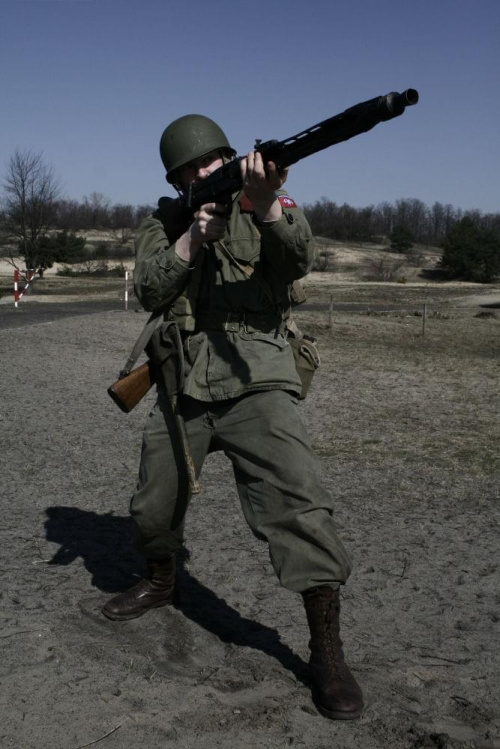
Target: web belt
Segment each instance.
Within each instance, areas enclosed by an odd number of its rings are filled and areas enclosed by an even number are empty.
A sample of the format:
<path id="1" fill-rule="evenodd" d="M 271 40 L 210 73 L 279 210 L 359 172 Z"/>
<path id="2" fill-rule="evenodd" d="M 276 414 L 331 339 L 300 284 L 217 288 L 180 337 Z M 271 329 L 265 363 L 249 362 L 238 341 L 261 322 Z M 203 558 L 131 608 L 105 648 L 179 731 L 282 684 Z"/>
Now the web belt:
<path id="1" fill-rule="evenodd" d="M 268 315 L 260 313 L 246 312 L 209 311 L 205 313 L 201 312 L 197 314 L 197 330 L 202 331 L 214 331 L 238 332 L 241 330 L 251 333 L 268 333 L 283 334 L 285 331 L 285 322 L 274 315 Z"/>

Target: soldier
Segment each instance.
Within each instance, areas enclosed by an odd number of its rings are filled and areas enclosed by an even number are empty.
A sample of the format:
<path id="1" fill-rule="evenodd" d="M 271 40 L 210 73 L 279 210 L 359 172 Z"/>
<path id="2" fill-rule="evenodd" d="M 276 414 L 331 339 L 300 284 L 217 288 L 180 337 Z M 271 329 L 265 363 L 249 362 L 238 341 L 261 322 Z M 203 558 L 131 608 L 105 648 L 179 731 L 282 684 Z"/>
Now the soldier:
<path id="1" fill-rule="evenodd" d="M 256 537 L 268 543 L 271 562 L 283 587 L 302 595 L 310 631 L 310 667 L 315 701 L 322 713 L 332 719 L 358 718 L 364 705 L 361 691 L 344 660 L 339 631 L 339 586 L 346 582 L 351 563 L 335 529 L 331 498 L 319 480 L 320 470 L 296 406 L 302 388 L 284 326 L 290 311 L 290 285 L 309 271 L 313 261 L 312 235 L 302 212 L 282 188 L 288 174 L 269 162 L 265 168 L 259 152 L 251 152 L 241 162 L 242 192 L 233 196 L 229 214 L 226 206 L 211 202 L 200 207 L 186 231 L 178 237 L 172 236 L 168 199 L 161 198 L 158 210 L 143 222 L 136 235 L 135 293 L 146 310 L 153 311 L 168 306 L 181 332 L 184 355 L 184 384 L 180 404 L 197 475 L 209 450 L 222 450 L 231 461 L 244 516 Z M 130 505 L 139 533 L 139 545 L 148 565 L 148 577 L 104 605 L 103 613 L 113 621 L 139 617 L 150 609 L 175 602 L 175 555 L 182 545 L 186 506 L 185 477 L 174 438 L 175 426 L 165 389 L 160 382 L 157 401 L 145 424 L 138 486 Z M 168 181 L 182 194 L 192 182 L 202 180 L 236 154 L 218 124 L 201 115 L 188 115 L 172 122 L 161 136 L 160 151 Z"/>

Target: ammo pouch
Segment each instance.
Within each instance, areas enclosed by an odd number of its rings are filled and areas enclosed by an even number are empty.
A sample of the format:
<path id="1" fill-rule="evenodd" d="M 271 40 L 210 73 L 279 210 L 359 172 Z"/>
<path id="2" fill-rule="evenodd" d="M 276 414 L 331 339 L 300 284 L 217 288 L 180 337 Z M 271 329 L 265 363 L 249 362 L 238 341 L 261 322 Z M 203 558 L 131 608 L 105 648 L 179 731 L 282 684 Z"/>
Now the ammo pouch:
<path id="1" fill-rule="evenodd" d="M 292 333 L 287 339 L 291 347 L 295 362 L 296 369 L 301 381 L 302 386 L 300 398 L 302 401 L 306 396 L 312 381 L 313 376 L 320 363 L 320 357 L 315 343 L 315 339 L 310 336 L 300 334 L 297 336 Z"/>

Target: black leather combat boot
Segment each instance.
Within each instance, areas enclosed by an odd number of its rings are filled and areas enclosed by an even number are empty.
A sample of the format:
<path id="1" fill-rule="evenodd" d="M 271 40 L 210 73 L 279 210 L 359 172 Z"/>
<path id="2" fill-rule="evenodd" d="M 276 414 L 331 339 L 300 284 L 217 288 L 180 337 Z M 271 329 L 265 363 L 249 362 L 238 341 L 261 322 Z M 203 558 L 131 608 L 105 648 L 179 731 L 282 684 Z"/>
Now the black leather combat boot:
<path id="1" fill-rule="evenodd" d="M 102 610 L 103 614 L 111 620 L 126 620 L 142 616 L 149 609 L 177 603 L 175 592 L 176 564 L 174 551 L 171 555 L 160 561 L 151 561 L 147 563 L 149 573 L 147 578 L 142 580 L 127 591 L 116 596 L 106 603 Z"/>
<path id="2" fill-rule="evenodd" d="M 307 590 L 302 594 L 311 635 L 309 646 L 311 651 L 309 666 L 313 685 L 313 698 L 318 709 L 325 716 L 332 719 L 355 719 L 361 715 L 363 708 L 363 696 L 360 688 L 344 660 L 339 624 L 340 604 L 339 591 L 326 586 L 322 586 Z"/>

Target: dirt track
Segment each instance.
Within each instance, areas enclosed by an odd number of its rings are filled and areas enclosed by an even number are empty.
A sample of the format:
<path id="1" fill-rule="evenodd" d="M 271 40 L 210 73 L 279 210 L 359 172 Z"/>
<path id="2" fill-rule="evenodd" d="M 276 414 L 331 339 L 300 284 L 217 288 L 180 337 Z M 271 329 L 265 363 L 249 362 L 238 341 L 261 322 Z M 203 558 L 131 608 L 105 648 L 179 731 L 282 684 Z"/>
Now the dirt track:
<path id="1" fill-rule="evenodd" d="M 462 319 L 436 321 L 424 346 L 415 336 L 414 321 L 337 317 L 332 339 L 323 331 L 323 366 L 302 412 L 322 461 L 324 480 L 334 495 L 339 527 L 355 559 L 355 571 L 343 594 L 343 631 L 347 656 L 366 693 L 368 706 L 362 720 L 341 724 L 322 719 L 311 702 L 307 679 L 307 628 L 300 598 L 278 587 L 264 546 L 252 537 L 241 516 L 227 461 L 220 455 L 211 456 L 202 475 L 203 493 L 191 507 L 185 558 L 181 564 L 182 609 L 160 609 L 132 622 L 112 624 L 98 611 L 111 592 L 126 588 L 142 570 L 133 546 L 127 507 L 137 472 L 142 424 L 153 397 L 127 417 L 118 411 L 106 393 L 146 315 L 111 310 L 17 329 L 3 329 L 0 309 L 1 410 L 0 415 L 3 504 L 2 543 L 2 633 L 0 746 L 4 749 L 77 749 L 94 743 L 102 749 L 177 747 L 194 749 L 304 746 L 310 749 L 500 748 L 498 545 L 498 361 L 498 320 L 466 320 L 464 350 L 450 344 L 450 336 L 461 334 Z"/>

